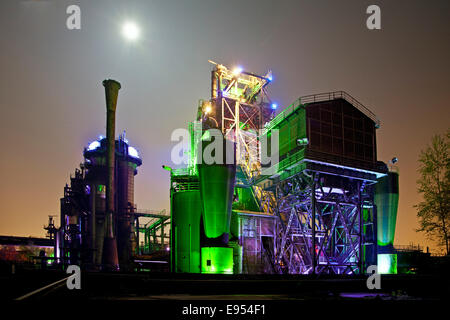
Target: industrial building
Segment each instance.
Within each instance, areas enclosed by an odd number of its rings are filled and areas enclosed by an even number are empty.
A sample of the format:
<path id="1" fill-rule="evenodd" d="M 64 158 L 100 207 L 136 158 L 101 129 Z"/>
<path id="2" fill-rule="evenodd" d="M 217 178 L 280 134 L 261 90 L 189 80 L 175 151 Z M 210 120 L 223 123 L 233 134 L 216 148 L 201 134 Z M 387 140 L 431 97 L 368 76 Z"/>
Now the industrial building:
<path id="1" fill-rule="evenodd" d="M 86 147 L 83 153 L 84 161 L 70 179 L 70 185 L 64 186 L 64 195 L 61 199 L 60 227 L 56 229 L 52 219 L 45 228 L 50 239 L 54 239 L 54 260 L 56 264 L 64 267 L 71 264 L 80 265 L 87 270 L 96 270 L 109 271 L 114 270 L 129 271 L 146 266 L 142 264 L 151 259 L 149 254 L 166 257 L 169 240 L 163 229 L 169 229 L 169 215 L 164 211 L 138 210 L 134 200 L 134 178 L 142 161 L 136 148 L 130 145 L 124 133 L 115 141 L 115 112 L 120 84 L 113 80 L 104 80 L 107 105 L 107 137 L 100 136 Z M 167 264 L 169 261 L 159 261 Z"/>
<path id="2" fill-rule="evenodd" d="M 381 124 L 372 112 L 347 93 L 341 91 L 304 96 L 299 98 L 281 112 L 277 112 L 277 104 L 269 97 L 267 88 L 272 81 L 271 71 L 262 76 L 238 68 L 234 69 L 210 61 L 214 66 L 210 77 L 211 97 L 199 102 L 195 117 L 189 124 L 190 146 L 185 164 L 177 167 L 162 166 L 170 172 L 170 213 L 137 209 L 134 199 L 134 178 L 142 161 L 137 150 L 122 135 L 115 139 L 115 112 L 120 84 L 113 80 L 104 80 L 107 110 L 107 135 L 93 141 L 83 150 L 84 161 L 66 186 L 61 201 L 60 228 L 50 224 L 46 228 L 55 246 L 54 264 L 63 266 L 77 264 L 88 270 L 110 270 L 133 271 L 145 269 L 152 270 L 155 263 L 176 273 L 255 274 L 363 274 L 370 265 L 378 264 L 383 273 L 396 273 L 396 257 L 393 246 L 398 199 L 398 173 L 389 169 L 387 164 L 377 160 L 376 130 Z"/>
<path id="3" fill-rule="evenodd" d="M 171 169 L 171 264 L 173 272 L 208 273 L 347 274 L 360 274 L 366 272 L 367 267 L 381 262 L 385 271 L 395 273 L 395 256 L 392 249 L 398 200 L 398 174 L 389 170 L 386 164 L 377 160 L 376 130 L 381 124 L 373 113 L 345 92 L 332 92 L 301 97 L 275 116 L 276 105 L 267 94 L 267 87 L 272 81 L 271 71 L 262 77 L 238 68 L 233 70 L 215 62 L 211 77 L 211 98 L 200 102 L 196 121 L 190 123 L 191 140 L 191 159 L 185 168 Z M 225 141 L 223 154 L 232 149 L 235 161 L 231 164 L 197 163 L 212 142 L 221 139 L 220 133 Z"/>

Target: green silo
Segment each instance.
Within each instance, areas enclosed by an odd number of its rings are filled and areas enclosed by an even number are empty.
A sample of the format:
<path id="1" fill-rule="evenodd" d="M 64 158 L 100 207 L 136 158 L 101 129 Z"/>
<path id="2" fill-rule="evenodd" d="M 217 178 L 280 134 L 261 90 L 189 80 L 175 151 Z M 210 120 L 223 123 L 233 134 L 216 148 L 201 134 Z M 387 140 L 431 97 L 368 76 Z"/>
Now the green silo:
<path id="1" fill-rule="evenodd" d="M 378 271 L 380 273 L 397 273 L 397 257 L 394 251 L 393 245 L 394 241 L 399 197 L 399 176 L 397 172 L 389 172 L 386 176 L 379 179 L 376 185 L 375 202 L 377 209 L 377 225 Z"/>
<path id="2" fill-rule="evenodd" d="M 201 196 L 203 208 L 203 215 L 204 231 L 207 238 L 217 238 L 230 233 L 230 224 L 235 175 L 236 171 L 236 167 L 232 165 L 198 165 Z"/>
<path id="3" fill-rule="evenodd" d="M 210 130 L 206 131 L 204 137 L 209 137 L 202 140 L 202 156 L 206 155 L 205 150 L 215 150 L 211 155 L 215 158 L 213 163 L 207 163 L 207 161 L 197 164 L 199 179 L 200 191 L 202 207 L 202 217 L 203 233 L 201 249 L 202 273 L 233 273 L 233 249 L 227 247 L 230 233 L 230 224 L 236 172 L 235 155 L 235 144 L 224 138 L 221 132 L 216 131 L 212 135 Z M 216 145 L 218 148 L 211 148 Z"/>
<path id="4" fill-rule="evenodd" d="M 378 246 L 382 248 L 388 247 L 392 248 L 395 234 L 396 221 L 399 195 L 399 175 L 395 172 L 389 172 L 388 175 L 379 179 L 376 185 L 375 202 L 377 209 L 377 228 Z"/>
<path id="5" fill-rule="evenodd" d="M 200 273 L 200 228 L 201 206 L 200 194 L 199 190 L 189 190 L 187 191 L 180 191 L 172 193 L 172 212 L 171 214 L 172 224 L 172 271 L 182 273 Z"/>

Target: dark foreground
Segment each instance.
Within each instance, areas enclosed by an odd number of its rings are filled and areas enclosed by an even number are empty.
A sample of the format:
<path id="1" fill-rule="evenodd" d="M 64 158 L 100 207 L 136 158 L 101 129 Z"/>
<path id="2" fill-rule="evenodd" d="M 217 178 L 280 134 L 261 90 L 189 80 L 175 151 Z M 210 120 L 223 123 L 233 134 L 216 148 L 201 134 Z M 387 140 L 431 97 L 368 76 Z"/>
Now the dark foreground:
<path id="1" fill-rule="evenodd" d="M 372 306 L 405 307 L 410 311 L 416 308 L 423 310 L 429 307 L 445 307 L 450 300 L 450 283 L 448 275 L 381 275 L 381 289 L 368 290 L 366 283 L 367 277 L 287 276 L 266 275 L 262 276 L 236 275 L 231 276 L 203 275 L 186 275 L 163 273 L 137 273 L 133 274 L 115 273 L 81 273 L 81 290 L 68 290 L 65 280 L 59 283 L 19 301 L 15 299 L 69 276 L 61 271 L 42 271 L 34 270 L 0 275 L 1 299 L 3 303 L 7 302 L 14 307 L 19 307 L 30 303 L 59 308 L 68 306 L 92 304 L 112 306 L 109 311 L 127 304 L 136 304 L 135 311 L 157 308 L 173 318 L 222 318 L 237 317 L 241 319 L 258 318 L 272 318 L 277 314 L 294 312 L 300 308 L 307 307 L 323 313 L 338 311 L 334 307 Z M 210 310 L 215 307 L 215 314 L 203 314 Z M 316 309 L 327 305 L 331 308 Z"/>

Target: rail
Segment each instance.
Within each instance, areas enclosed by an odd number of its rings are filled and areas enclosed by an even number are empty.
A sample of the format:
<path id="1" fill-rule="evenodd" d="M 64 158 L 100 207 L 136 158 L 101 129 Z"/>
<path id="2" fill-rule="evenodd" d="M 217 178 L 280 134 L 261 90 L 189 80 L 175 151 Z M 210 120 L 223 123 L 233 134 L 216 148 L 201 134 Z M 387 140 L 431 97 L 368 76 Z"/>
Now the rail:
<path id="1" fill-rule="evenodd" d="M 423 252 L 423 247 L 422 247 L 419 245 L 410 244 L 408 245 L 394 245 L 394 249 L 397 251 L 418 251 Z"/>
<path id="2" fill-rule="evenodd" d="M 285 109 L 281 112 L 272 120 L 267 124 L 263 133 L 263 134 L 270 130 L 295 111 L 302 105 L 309 103 L 314 103 L 318 102 L 329 101 L 337 99 L 344 99 L 375 122 L 376 127 L 379 128 L 380 126 L 380 121 L 374 113 L 353 97 L 344 91 L 333 91 L 335 92 L 322 93 L 304 96 L 300 97 Z"/>

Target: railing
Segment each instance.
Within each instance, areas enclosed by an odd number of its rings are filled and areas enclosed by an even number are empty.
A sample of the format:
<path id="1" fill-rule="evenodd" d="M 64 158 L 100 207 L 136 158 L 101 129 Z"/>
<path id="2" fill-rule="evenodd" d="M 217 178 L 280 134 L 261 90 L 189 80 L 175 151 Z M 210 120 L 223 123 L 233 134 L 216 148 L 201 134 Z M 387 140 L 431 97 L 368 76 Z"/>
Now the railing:
<path id="1" fill-rule="evenodd" d="M 141 209 L 139 208 L 140 209 L 135 209 L 131 212 L 129 213 L 142 214 L 146 214 L 158 216 L 170 216 L 170 214 L 166 212 L 166 210 L 165 209 L 161 210 L 142 209 Z"/>
<path id="2" fill-rule="evenodd" d="M 410 244 L 408 245 L 394 245 L 394 249 L 398 251 L 418 251 L 422 252 L 423 250 L 423 248 L 419 245 Z"/>
<path id="3" fill-rule="evenodd" d="M 301 97 L 294 101 L 294 102 L 281 112 L 272 120 L 267 124 L 263 133 L 263 134 L 278 124 L 296 110 L 302 105 L 309 103 L 314 103 L 318 102 L 329 101 L 337 99 L 344 99 L 375 122 L 377 128 L 380 127 L 380 121 L 373 112 L 372 112 L 360 102 L 347 93 L 343 91 L 336 91 L 334 92 L 322 93 L 304 96 Z"/>
<path id="4" fill-rule="evenodd" d="M 343 91 L 334 91 L 336 92 L 323 93 L 311 95 L 304 96 L 299 98 L 301 102 L 301 104 L 318 102 L 327 101 L 333 100 L 341 98 L 347 101 L 375 122 L 375 123 L 378 128 L 380 125 L 380 121 L 373 112 L 372 112 L 360 102 L 347 93 Z"/>

